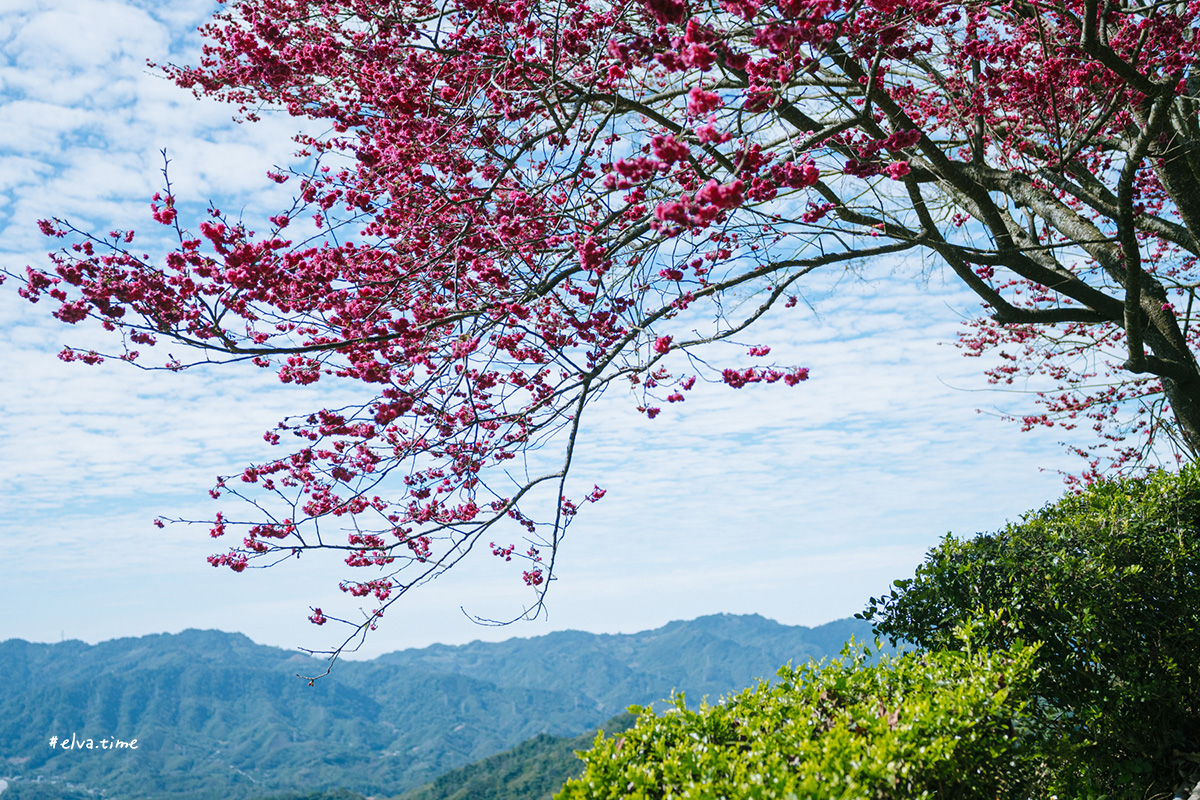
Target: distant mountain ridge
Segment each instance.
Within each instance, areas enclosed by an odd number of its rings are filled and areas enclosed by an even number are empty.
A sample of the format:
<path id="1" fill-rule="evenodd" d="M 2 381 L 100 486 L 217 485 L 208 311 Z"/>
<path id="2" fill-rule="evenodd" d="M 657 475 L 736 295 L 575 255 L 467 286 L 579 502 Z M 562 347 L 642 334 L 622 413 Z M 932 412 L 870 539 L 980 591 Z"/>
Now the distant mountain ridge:
<path id="1" fill-rule="evenodd" d="M 823 657 L 837 652 L 852 633 L 862 638 L 870 634 L 870 624 L 855 620 L 841 620 L 814 628 L 784 625 L 757 615 L 720 614 L 669 623 L 657 629 L 631 634 L 594 634 L 576 631 L 555 632 L 532 639 L 513 639 L 498 643 L 473 642 L 462 646 L 440 645 L 389 653 L 371 663 L 434 672 L 450 672 L 486 681 L 503 674 L 506 685 L 582 693 L 597 702 L 598 722 L 623 711 L 637 696 L 653 700 L 664 698 L 663 686 L 683 691 L 695 702 L 705 695 L 717 696 L 748 685 L 754 680 L 771 678 L 783 663 Z M 529 658 L 529 646 L 536 641 L 537 658 Z"/>
<path id="2" fill-rule="evenodd" d="M 19 640 L 0 641 L 0 777 L 9 781 L 2 800 L 72 796 L 69 785 L 105 798 L 205 800 L 344 787 L 366 795 L 389 796 L 422 784 L 450 770 L 497 753 L 541 733 L 571 738 L 600 724 L 632 704 L 650 704 L 680 689 L 693 702 L 708 694 L 711 700 L 773 675 L 782 663 L 834 654 L 849 636 L 869 637 L 870 626 L 858 620 L 841 620 L 815 628 L 782 625 L 758 616 L 713 615 L 632 634 L 603 635 L 566 631 L 533 638 L 399 651 L 364 662 L 340 662 L 331 675 L 310 688 L 293 676 L 322 668 L 308 656 L 255 643 L 243 635 L 199 630 L 107 641 L 91 646 L 78 641 L 40 645 Z M 139 739 L 137 751 L 64 751 L 48 747 L 50 735 Z"/>

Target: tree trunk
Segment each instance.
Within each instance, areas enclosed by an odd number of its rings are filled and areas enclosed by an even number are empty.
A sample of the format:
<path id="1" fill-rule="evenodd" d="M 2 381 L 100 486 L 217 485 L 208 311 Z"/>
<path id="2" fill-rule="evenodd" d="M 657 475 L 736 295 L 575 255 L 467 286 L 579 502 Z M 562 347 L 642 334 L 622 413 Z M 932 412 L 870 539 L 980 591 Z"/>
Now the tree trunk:
<path id="1" fill-rule="evenodd" d="M 1200 375 L 1185 382 L 1169 378 L 1162 378 L 1164 392 L 1174 414 L 1178 434 L 1175 438 L 1190 460 L 1200 460 Z"/>

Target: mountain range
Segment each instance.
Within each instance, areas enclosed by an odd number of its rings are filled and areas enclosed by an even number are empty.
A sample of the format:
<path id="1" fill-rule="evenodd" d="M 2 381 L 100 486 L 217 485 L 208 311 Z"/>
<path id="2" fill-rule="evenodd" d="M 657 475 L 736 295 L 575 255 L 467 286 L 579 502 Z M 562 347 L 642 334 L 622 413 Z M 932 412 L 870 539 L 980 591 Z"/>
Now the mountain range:
<path id="1" fill-rule="evenodd" d="M 634 634 L 597 634 L 569 631 L 502 642 L 441 645 L 390 653 L 368 661 L 343 661 L 312 687 L 295 676 L 323 672 L 323 663 L 305 655 L 256 644 L 242 634 L 195 630 L 86 644 L 77 640 L 45 645 L 18 640 L 0 642 L 0 776 L 7 784 L 0 800 L 74 800 L 78 798 L 204 800 L 245 800 L 283 793 L 311 793 L 345 789 L 365 796 L 392 797 L 538 736 L 565 754 L 572 738 L 594 729 L 632 704 L 646 705 L 682 690 L 692 704 L 707 696 L 710 701 L 774 675 L 780 665 L 835 654 L 849 636 L 870 637 L 869 624 L 848 618 L 814 628 L 782 625 L 759 616 L 713 615 Z M 93 742 L 93 749 L 51 748 L 50 736 Z M 102 740 L 137 741 L 137 749 L 102 748 Z"/>

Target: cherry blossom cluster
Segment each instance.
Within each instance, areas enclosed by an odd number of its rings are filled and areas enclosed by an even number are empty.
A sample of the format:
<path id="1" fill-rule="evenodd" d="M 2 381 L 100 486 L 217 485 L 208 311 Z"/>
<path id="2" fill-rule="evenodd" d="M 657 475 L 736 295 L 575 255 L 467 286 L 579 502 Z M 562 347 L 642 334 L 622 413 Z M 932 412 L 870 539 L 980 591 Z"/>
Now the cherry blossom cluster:
<path id="1" fill-rule="evenodd" d="M 247 124 L 267 108 L 319 123 L 320 135 L 301 135 L 295 162 L 264 177 L 295 188 L 293 206 L 253 222 L 214 209 L 188 220 L 170 183 L 150 202 L 149 217 L 172 244 L 157 257 L 131 249 L 133 230 L 94 234 L 57 219 L 40 225 L 61 246 L 47 267 L 20 275 L 26 299 L 48 299 L 64 324 L 96 321 L 117 338 L 110 354 L 68 349 L 60 357 L 94 364 L 108 356 L 179 370 L 191 363 L 162 353 L 193 352 L 196 360 L 248 361 L 297 386 L 336 380 L 363 387 L 362 402 L 287 419 L 264 437 L 284 454 L 221 480 L 211 494 L 248 498 L 247 516 L 217 516 L 210 532 L 240 539 L 211 563 L 239 571 L 323 548 L 372 577 L 341 580 L 345 594 L 373 601 L 355 630 L 372 629 L 388 604 L 457 562 L 483 541 L 505 563 L 524 552 L 537 609 L 553 578 L 554 555 L 580 504 L 602 498 L 598 487 L 576 502 L 569 472 L 587 406 L 609 386 L 625 386 L 650 420 L 704 379 L 736 388 L 807 380 L 805 366 L 740 362 L 770 355 L 769 345 L 742 343 L 743 334 L 768 311 L 792 307 L 809 272 L 872 265 L 912 250 L 932 253 L 982 299 L 987 313 L 961 339 L 969 354 L 999 353 L 992 380 L 1045 376 L 1058 388 L 1040 395 L 1046 412 L 1023 417 L 1025 428 L 1089 418 L 1122 465 L 1170 431 L 1194 453 L 1200 446 L 1200 382 L 1191 314 L 1200 246 L 1200 171 L 1194 171 L 1198 4 L 1139 8 L 1081 0 L 1040 4 L 919 0 L 618 0 L 597 4 L 573 0 L 403 0 L 236 0 L 201 30 L 206 42 L 199 65 L 163 68 L 183 88 L 232 103 Z M 520 460 L 551 441 L 564 446 L 556 467 L 533 477 Z"/>

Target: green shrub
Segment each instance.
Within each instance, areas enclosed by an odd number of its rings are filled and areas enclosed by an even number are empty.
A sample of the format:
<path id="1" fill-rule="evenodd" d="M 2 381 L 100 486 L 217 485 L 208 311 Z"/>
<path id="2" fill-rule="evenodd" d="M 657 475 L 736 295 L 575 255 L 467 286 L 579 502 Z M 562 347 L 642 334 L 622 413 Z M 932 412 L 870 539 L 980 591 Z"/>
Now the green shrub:
<path id="1" fill-rule="evenodd" d="M 948 537 L 930 553 L 913 580 L 896 582 L 893 594 L 873 601 L 865 616 L 875 622 L 877 633 L 927 648 L 957 648 L 961 644 L 949 633 L 955 625 L 974 619 L 980 643 L 997 649 L 1038 642 L 1034 708 L 1049 736 L 1076 747 L 1078 762 L 1054 764 L 1061 787 L 1073 786 L 1075 796 L 1145 797 L 1152 791 L 1168 791 L 1179 782 L 1180 755 L 1200 751 L 1200 471 L 1190 467 L 1178 474 L 1157 473 L 1145 479 L 1114 481 L 1068 497 L 997 532 L 965 540 Z"/>
<path id="2" fill-rule="evenodd" d="M 582 776 L 568 782 L 556 797 L 565 800 L 700 798 L 740 799 L 807 798 L 868 800 L 938 798 L 974 799 L 1027 798 L 1034 782 L 1037 743 L 1025 725 L 1024 708 L 1033 677 L 1034 648 L 1019 647 L 1010 652 L 965 651 L 909 653 L 868 663 L 863 652 L 829 663 L 781 669 L 779 685 L 761 684 L 719 704 L 689 711 L 680 697 L 663 715 L 632 707 L 642 714 L 634 728 L 618 736 L 598 737 L 591 751 L 580 754 L 587 765 Z"/>

